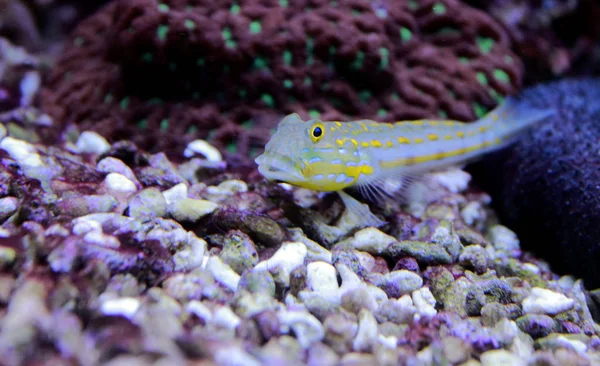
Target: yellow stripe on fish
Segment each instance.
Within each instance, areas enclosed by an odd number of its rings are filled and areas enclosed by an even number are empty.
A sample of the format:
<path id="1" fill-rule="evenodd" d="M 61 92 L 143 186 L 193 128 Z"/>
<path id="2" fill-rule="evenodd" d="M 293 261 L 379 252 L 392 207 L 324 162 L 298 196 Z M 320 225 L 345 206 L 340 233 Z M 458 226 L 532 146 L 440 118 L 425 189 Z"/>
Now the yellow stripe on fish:
<path id="1" fill-rule="evenodd" d="M 339 193 L 349 210 L 361 215 L 366 224 L 379 225 L 383 222 L 369 212 L 369 216 L 358 202 L 341 190 L 352 186 L 375 188 L 383 179 L 412 177 L 466 162 L 504 146 L 515 136 L 531 125 L 550 116 L 555 111 L 536 109 L 513 98 L 507 98 L 506 102 L 476 122 L 466 123 L 450 120 L 424 120 L 383 123 L 370 120 L 359 120 L 350 122 L 311 120 L 305 122 L 296 114 L 289 115 L 281 121 L 275 133 L 266 145 L 264 153 L 255 159 L 259 171 L 265 178 L 319 191 L 335 191 Z"/>

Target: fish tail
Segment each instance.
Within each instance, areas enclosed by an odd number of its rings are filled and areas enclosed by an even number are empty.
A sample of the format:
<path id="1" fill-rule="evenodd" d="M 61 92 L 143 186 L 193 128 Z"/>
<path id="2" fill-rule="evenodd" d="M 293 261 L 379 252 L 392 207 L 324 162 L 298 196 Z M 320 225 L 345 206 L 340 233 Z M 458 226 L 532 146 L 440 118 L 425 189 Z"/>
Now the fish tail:
<path id="1" fill-rule="evenodd" d="M 478 125 L 486 125 L 497 131 L 501 139 L 506 140 L 537 124 L 554 115 L 557 111 L 552 108 L 543 108 L 534 106 L 526 99 L 516 96 L 506 97 L 504 102 L 477 122 Z"/>

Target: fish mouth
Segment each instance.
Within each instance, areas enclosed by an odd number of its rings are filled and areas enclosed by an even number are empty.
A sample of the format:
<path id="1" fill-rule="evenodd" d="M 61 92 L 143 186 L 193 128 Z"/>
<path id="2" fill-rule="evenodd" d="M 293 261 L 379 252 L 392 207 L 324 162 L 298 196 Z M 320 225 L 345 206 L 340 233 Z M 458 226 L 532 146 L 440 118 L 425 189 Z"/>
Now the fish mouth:
<path id="1" fill-rule="evenodd" d="M 301 182 L 305 180 L 297 164 L 290 157 L 270 152 L 266 152 L 256 157 L 255 162 L 258 166 L 258 170 L 267 180 L 288 183 L 292 183 Z"/>

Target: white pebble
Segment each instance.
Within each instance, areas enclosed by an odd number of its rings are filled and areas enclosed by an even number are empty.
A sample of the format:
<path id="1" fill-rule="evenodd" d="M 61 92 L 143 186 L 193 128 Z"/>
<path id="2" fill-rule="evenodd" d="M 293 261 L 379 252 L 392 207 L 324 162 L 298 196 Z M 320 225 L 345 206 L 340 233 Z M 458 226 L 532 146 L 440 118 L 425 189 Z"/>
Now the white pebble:
<path id="1" fill-rule="evenodd" d="M 140 306 L 140 302 L 137 298 L 129 297 L 122 297 L 120 298 L 112 299 L 102 302 L 100 309 L 101 312 L 106 315 L 122 315 L 128 318 L 130 318 L 136 313 Z"/>
<path id="2" fill-rule="evenodd" d="M 299 344 L 305 349 L 315 342 L 321 341 L 325 335 L 325 331 L 323 326 L 319 320 L 316 317 L 309 313 L 304 311 L 292 311 L 286 310 L 278 313 L 278 318 L 283 326 L 291 328 L 294 332 Z"/>
<path id="3" fill-rule="evenodd" d="M 162 192 L 162 194 L 167 204 L 170 205 L 175 202 L 183 199 L 187 198 L 188 193 L 188 189 L 187 185 L 183 183 L 180 183 Z"/>
<path id="4" fill-rule="evenodd" d="M 198 318 L 203 320 L 205 324 L 206 324 L 212 320 L 212 314 L 209 308 L 201 302 L 197 300 L 193 300 L 186 304 L 185 308 L 187 312 L 196 315 Z"/>
<path id="5" fill-rule="evenodd" d="M 492 244 L 496 249 L 508 251 L 519 250 L 520 248 L 519 244 L 520 244 L 519 240 L 516 234 L 512 231 L 504 226 L 500 225 L 494 225 L 489 232 L 490 240 Z"/>
<path id="6" fill-rule="evenodd" d="M 351 237 L 337 244 L 340 247 L 348 247 L 367 252 L 376 255 L 380 254 L 391 244 L 398 241 L 394 238 L 373 227 L 368 227 L 357 232 Z"/>
<path id="7" fill-rule="evenodd" d="M 235 291 L 238 285 L 240 279 L 240 275 L 235 272 L 230 266 L 225 263 L 217 256 L 209 256 L 206 266 L 206 269 L 212 273 L 216 281 L 222 284 L 231 290 Z"/>
<path id="8" fill-rule="evenodd" d="M 101 223 L 85 216 L 77 218 L 74 222 L 74 225 L 72 230 L 74 234 L 79 235 L 84 235 L 90 232 L 102 232 L 102 227 Z"/>
<path id="9" fill-rule="evenodd" d="M 584 353 L 587 349 L 587 345 L 581 341 L 576 339 L 570 339 L 562 335 L 560 335 L 556 338 L 556 342 L 560 345 L 566 348 L 570 348 L 579 353 Z"/>
<path id="10" fill-rule="evenodd" d="M 221 195 L 234 195 L 232 194 L 247 192 L 248 188 L 247 184 L 244 181 L 233 179 L 221 182 L 218 186 L 211 186 L 207 187 L 206 191 L 210 194 Z"/>
<path id="11" fill-rule="evenodd" d="M 39 89 L 41 84 L 41 79 L 40 74 L 36 71 L 28 71 L 23 77 L 20 83 L 21 98 L 20 103 L 21 106 L 29 106 L 32 104 L 33 100 Z"/>
<path id="12" fill-rule="evenodd" d="M 477 220 L 481 218 L 481 213 L 482 208 L 480 203 L 476 201 L 468 203 L 460 212 L 461 216 L 463 220 L 467 225 L 472 226 L 475 222 Z"/>
<path id="13" fill-rule="evenodd" d="M 98 154 L 102 154 L 110 149 L 110 145 L 104 137 L 95 132 L 89 131 L 84 131 L 78 138 L 75 144 L 77 151 L 81 153 Z"/>
<path id="14" fill-rule="evenodd" d="M 260 262 L 255 266 L 255 270 L 268 270 L 273 276 L 276 281 L 285 286 L 289 286 L 289 279 L 291 271 L 303 264 L 305 258 L 307 254 L 307 248 L 302 242 L 284 242 L 280 248 L 275 252 L 271 258 Z"/>
<path id="15" fill-rule="evenodd" d="M 228 306 L 223 306 L 217 310 L 214 314 L 212 321 L 212 323 L 222 328 L 231 330 L 235 330 L 241 322 L 240 317 L 235 314 Z"/>
<path id="16" fill-rule="evenodd" d="M 134 193 L 137 189 L 136 185 L 133 182 L 123 175 L 119 173 L 109 173 L 105 179 L 105 183 L 108 189 L 116 192 L 125 193 Z"/>
<path id="17" fill-rule="evenodd" d="M 526 362 L 517 356 L 506 350 L 502 349 L 493 350 L 487 351 L 481 354 L 480 359 L 482 366 L 525 366 Z"/>
<path id="18" fill-rule="evenodd" d="M 449 169 L 444 171 L 433 173 L 431 175 L 437 182 L 453 193 L 463 192 L 468 186 L 472 176 L 468 173 L 460 169 Z"/>
<path id="19" fill-rule="evenodd" d="M 207 142 L 203 140 L 198 139 L 193 141 L 189 143 L 184 151 L 184 155 L 187 159 L 197 154 L 203 155 L 208 161 L 213 162 L 219 162 L 223 161 L 221 153 L 214 147 Z"/>
<path id="20" fill-rule="evenodd" d="M 42 166 L 43 164 L 34 146 L 24 141 L 16 139 L 12 137 L 5 137 L 0 143 L 0 148 L 8 152 L 9 155 L 21 165 L 29 167 L 35 167 Z"/>
<path id="21" fill-rule="evenodd" d="M 318 261 L 316 262 L 312 262 L 307 265 L 307 286 L 313 291 L 325 294 L 337 291 L 339 287 L 337 280 L 337 276 L 335 268 L 331 264 L 319 261 Z"/>
<path id="22" fill-rule="evenodd" d="M 120 248 L 120 243 L 118 239 L 110 235 L 103 234 L 102 232 L 94 231 L 90 231 L 84 235 L 83 239 L 86 243 L 91 244 L 102 246 L 110 248 Z"/>
<path id="23" fill-rule="evenodd" d="M 98 162 L 96 169 L 100 172 L 105 173 L 118 173 L 122 174 L 133 182 L 138 182 L 133 172 L 130 167 L 125 164 L 124 162 L 119 159 L 112 157 L 106 157 Z"/>
<path id="24" fill-rule="evenodd" d="M 358 325 L 358 330 L 355 337 L 353 341 L 353 347 L 354 351 L 361 352 L 368 352 L 372 351 L 372 349 L 377 339 L 378 330 L 377 321 L 370 311 L 364 308 L 360 310 L 358 316 L 359 320 Z"/>
<path id="25" fill-rule="evenodd" d="M 13 213 L 17 210 L 19 202 L 17 198 L 9 196 L 1 198 L 0 199 L 0 217 L 5 217 Z"/>
<path id="26" fill-rule="evenodd" d="M 523 309 L 525 313 L 533 313 L 553 315 L 569 310 L 574 306 L 574 300 L 566 297 L 565 295 L 553 291 L 537 287 L 533 287 L 531 291 L 530 295 L 525 298 L 522 303 Z"/>
<path id="27" fill-rule="evenodd" d="M 427 286 L 417 290 L 412 293 L 412 299 L 417 312 L 415 315 L 415 318 L 426 317 L 431 317 L 437 314 L 437 310 L 435 308 L 436 301 L 435 298 Z"/>
<path id="28" fill-rule="evenodd" d="M 4 138 L 5 136 L 6 138 L 7 132 L 6 127 L 2 124 L 0 124 L 0 140 Z"/>

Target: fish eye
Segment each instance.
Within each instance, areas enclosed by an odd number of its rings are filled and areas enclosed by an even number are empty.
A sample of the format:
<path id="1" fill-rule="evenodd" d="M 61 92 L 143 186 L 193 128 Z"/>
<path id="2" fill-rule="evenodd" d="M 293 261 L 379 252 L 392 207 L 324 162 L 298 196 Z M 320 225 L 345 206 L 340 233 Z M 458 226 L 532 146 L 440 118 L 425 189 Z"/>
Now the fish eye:
<path id="1" fill-rule="evenodd" d="M 313 141 L 313 142 L 317 142 L 323 137 L 324 133 L 324 126 L 320 123 L 316 123 L 312 128 L 310 134 L 310 136 Z"/>

